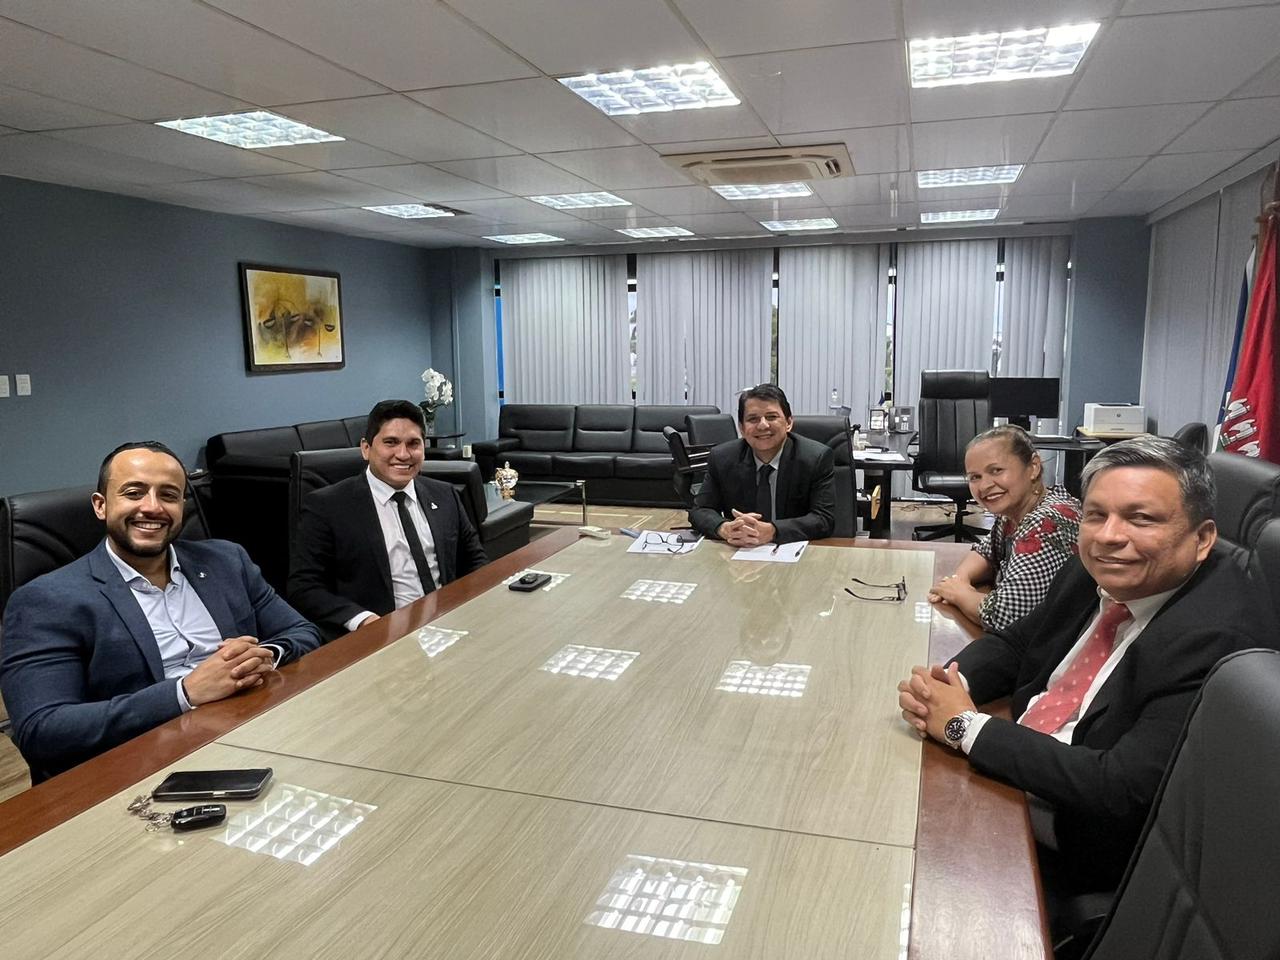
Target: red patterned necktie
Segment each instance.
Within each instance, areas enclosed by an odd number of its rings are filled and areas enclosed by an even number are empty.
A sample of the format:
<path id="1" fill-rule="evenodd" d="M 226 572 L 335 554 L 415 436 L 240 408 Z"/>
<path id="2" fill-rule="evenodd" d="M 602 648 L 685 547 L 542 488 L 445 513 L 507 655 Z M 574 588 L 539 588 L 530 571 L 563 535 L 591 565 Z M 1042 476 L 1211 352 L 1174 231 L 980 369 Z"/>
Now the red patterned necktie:
<path id="1" fill-rule="evenodd" d="M 1017 722 L 1045 734 L 1051 734 L 1060 729 L 1079 709 L 1086 693 L 1113 650 L 1118 628 L 1133 617 L 1125 604 L 1113 603 L 1102 615 L 1094 630 L 1068 669 L 1059 679 Z"/>

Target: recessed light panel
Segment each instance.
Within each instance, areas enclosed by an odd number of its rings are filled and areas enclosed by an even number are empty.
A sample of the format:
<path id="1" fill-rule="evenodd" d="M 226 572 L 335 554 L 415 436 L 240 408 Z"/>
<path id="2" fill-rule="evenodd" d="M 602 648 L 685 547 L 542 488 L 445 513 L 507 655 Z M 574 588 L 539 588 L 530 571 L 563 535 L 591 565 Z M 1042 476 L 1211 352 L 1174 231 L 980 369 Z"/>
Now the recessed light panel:
<path id="1" fill-rule="evenodd" d="M 747 200 L 804 197 L 812 196 L 813 191 L 808 184 L 801 182 L 789 182 L 791 183 L 723 185 L 711 185 L 711 189 L 724 198 L 730 200 Z"/>
<path id="2" fill-rule="evenodd" d="M 633 204 L 608 192 L 595 192 L 590 193 L 532 196 L 527 199 L 558 209 L 593 208 L 599 207 L 628 206 Z"/>
<path id="3" fill-rule="evenodd" d="M 982 221 L 995 219 L 999 213 L 999 208 L 987 209 L 933 212 L 925 212 L 920 215 L 921 223 L 927 224 Z"/>
<path id="4" fill-rule="evenodd" d="M 421 204 L 399 204 L 397 205 L 369 206 L 363 207 L 363 209 L 373 212 L 405 219 L 412 219 L 456 216 L 453 211 L 437 207 Z"/>
<path id="5" fill-rule="evenodd" d="M 667 65 L 637 70 L 621 70 L 609 73 L 591 74 L 559 79 L 563 85 L 608 115 L 631 115 L 643 113 L 739 105 L 740 101 L 732 93 L 716 71 L 706 61 L 688 64 Z"/>
<path id="6" fill-rule="evenodd" d="M 508 244 L 531 244 L 557 242 L 562 242 L 564 238 L 542 233 L 530 233 L 526 234 L 486 236 L 485 239 L 491 240 Z"/>
<path id="7" fill-rule="evenodd" d="M 912 39 L 909 43 L 911 85 L 916 88 L 1062 76 L 1075 71 L 1100 26 L 1096 22 L 1061 26 L 976 34 L 959 37 Z"/>
<path id="8" fill-rule="evenodd" d="M 772 231 L 780 232 L 823 230 L 838 228 L 838 222 L 831 218 L 811 218 L 809 219 L 781 220 L 759 221 L 761 225 Z"/>
<path id="9" fill-rule="evenodd" d="M 636 239 L 656 238 L 685 237 L 694 235 L 692 231 L 678 227 L 650 227 L 646 228 L 634 228 L 618 229 L 615 231 Z"/>
<path id="10" fill-rule="evenodd" d="M 924 189 L 944 187 L 957 187 L 981 185 L 1006 184 L 1015 182 L 1023 169 L 1023 165 L 1004 165 L 917 171 L 918 187 Z"/>
<path id="11" fill-rule="evenodd" d="M 246 149 L 260 149 L 314 143 L 340 141 L 344 138 L 266 111 L 254 111 L 246 113 L 158 122 L 156 125 Z"/>

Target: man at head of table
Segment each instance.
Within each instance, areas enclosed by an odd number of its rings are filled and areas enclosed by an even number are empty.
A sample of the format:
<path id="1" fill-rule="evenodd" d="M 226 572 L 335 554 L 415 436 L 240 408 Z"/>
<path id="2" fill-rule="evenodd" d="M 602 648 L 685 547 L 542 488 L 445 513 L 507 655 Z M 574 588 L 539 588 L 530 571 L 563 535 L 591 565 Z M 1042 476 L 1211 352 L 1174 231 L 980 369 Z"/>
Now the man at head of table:
<path id="1" fill-rule="evenodd" d="M 273 591 L 240 545 L 220 540 L 181 540 L 187 472 L 176 455 L 161 443 L 145 441 L 122 445 L 104 458 L 90 506 L 105 524 L 105 539 L 87 555 L 24 585 L 11 596 L 4 613 L 0 684 L 13 725 L 14 737 L 36 783 L 107 750 L 189 710 L 261 685 L 270 672 L 321 645 L 318 631 Z"/>
<path id="2" fill-rule="evenodd" d="M 964 753 L 975 769 L 1027 791 L 1048 894 L 1061 896 L 1115 888 L 1131 854 L 1199 686 L 1217 660 L 1236 649 L 1276 644 L 1270 603 L 1246 576 L 1241 562 L 1216 542 L 1214 478 L 1204 455 L 1169 439 L 1143 436 L 1112 445 L 1095 456 L 1084 469 L 1079 551 L 1055 577 L 1044 600 L 1027 617 L 975 639 L 945 666 L 917 667 L 898 687 L 903 716 L 918 732 Z M 986 715 L 975 705 L 1010 697 L 1011 720 Z"/>
<path id="3" fill-rule="evenodd" d="M 738 397 L 739 438 L 717 445 L 709 454 L 706 475 L 689 514 L 691 524 L 702 534 L 740 548 L 830 537 L 834 524 L 834 451 L 825 445 L 792 434 L 791 407 L 783 390 L 768 383 L 749 388 Z"/>

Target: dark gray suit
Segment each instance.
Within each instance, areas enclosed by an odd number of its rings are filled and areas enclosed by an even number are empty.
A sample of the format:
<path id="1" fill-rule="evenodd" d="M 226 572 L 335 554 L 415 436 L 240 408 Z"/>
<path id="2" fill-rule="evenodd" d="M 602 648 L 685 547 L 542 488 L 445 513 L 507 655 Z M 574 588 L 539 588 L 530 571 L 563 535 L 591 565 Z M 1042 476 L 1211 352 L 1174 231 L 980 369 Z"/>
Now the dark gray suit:
<path id="1" fill-rule="evenodd" d="M 834 528 L 834 453 L 831 448 L 791 433 L 784 444 L 775 484 L 775 543 L 828 538 Z M 690 522 L 703 536 L 714 537 L 721 523 L 733 519 L 731 511 L 756 512 L 757 468 L 752 448 L 741 438 L 715 446 L 710 453 L 706 476 L 695 499 L 695 508 L 689 512 Z"/>
<path id="2" fill-rule="evenodd" d="M 327 640 L 347 633 L 346 622 L 366 610 L 383 616 L 395 609 L 389 561 L 377 511 L 365 472 L 306 495 L 292 551 L 287 592 L 291 603 L 322 628 Z M 453 485 L 419 476 L 414 481 L 418 498 L 432 535 L 442 586 L 482 566 L 488 561 L 479 538 Z"/>

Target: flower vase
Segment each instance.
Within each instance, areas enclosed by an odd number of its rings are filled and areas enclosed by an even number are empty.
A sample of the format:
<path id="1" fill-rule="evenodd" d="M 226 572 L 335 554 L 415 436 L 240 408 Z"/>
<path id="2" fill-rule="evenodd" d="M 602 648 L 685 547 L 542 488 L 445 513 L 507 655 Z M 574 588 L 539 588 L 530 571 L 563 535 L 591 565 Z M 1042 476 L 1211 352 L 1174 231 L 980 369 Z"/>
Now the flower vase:
<path id="1" fill-rule="evenodd" d="M 424 434 L 427 436 L 434 436 L 436 432 L 435 426 L 436 412 L 425 403 L 421 403 L 420 406 L 423 412 L 424 422 Z"/>

